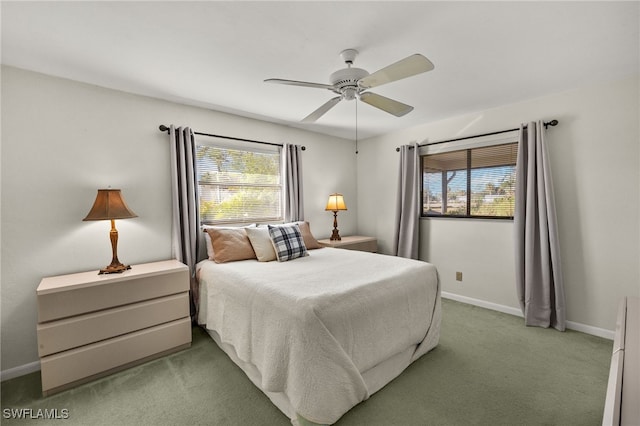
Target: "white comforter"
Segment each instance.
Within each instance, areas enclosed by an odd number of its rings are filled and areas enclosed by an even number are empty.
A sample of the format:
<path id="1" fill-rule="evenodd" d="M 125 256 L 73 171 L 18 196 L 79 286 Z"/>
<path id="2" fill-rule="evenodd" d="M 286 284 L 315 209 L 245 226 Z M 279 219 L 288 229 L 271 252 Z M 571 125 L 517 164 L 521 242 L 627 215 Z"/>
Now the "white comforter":
<path id="1" fill-rule="evenodd" d="M 412 346 L 416 347 L 412 361 L 437 345 L 440 321 L 438 277 L 435 267 L 428 263 L 389 256 L 339 249 L 325 248 L 310 251 L 310 256 L 287 262 L 260 262 L 253 260 L 222 264 L 206 261 L 201 263 L 199 272 L 200 286 L 206 286 L 200 322 L 218 333 L 222 342 L 231 345 L 240 359 L 255 366 L 260 373 L 262 390 L 273 392 L 283 392 L 297 413 L 308 420 L 331 425 L 353 406 L 369 397 L 369 391 L 361 375 L 370 368 Z"/>

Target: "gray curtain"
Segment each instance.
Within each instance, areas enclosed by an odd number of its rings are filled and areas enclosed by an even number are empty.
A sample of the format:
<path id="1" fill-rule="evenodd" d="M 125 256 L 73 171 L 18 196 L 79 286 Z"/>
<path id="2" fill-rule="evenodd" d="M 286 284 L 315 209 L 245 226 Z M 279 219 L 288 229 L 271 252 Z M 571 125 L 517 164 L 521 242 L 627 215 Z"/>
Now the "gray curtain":
<path id="1" fill-rule="evenodd" d="M 542 121 L 521 125 L 520 130 L 516 172 L 516 191 L 514 223 L 517 292 L 526 325 L 545 327 L 553 327 L 561 331 L 565 330 L 565 299 L 560 259 L 560 253 L 554 197 L 550 166 Z"/>
<path id="2" fill-rule="evenodd" d="M 398 185 L 396 217 L 394 244 L 394 252 L 396 256 L 414 259 L 418 259 L 419 235 L 420 201 L 420 175 L 419 150 L 417 143 L 411 145 L 404 145 L 400 147 L 400 161 Z"/>
<path id="3" fill-rule="evenodd" d="M 195 265 L 198 259 L 199 210 L 197 192 L 197 179 L 195 167 L 196 148 L 194 135 L 191 129 L 187 127 L 175 129 L 172 124 L 169 129 L 171 150 L 172 215 L 172 256 L 189 267 L 191 279 L 190 289 L 191 297 L 191 311 L 192 319 L 196 319 L 199 305 L 199 290 L 195 276 Z"/>
<path id="4" fill-rule="evenodd" d="M 284 209 L 284 216 L 285 222 L 291 222 L 304 220 L 303 196 L 302 173 L 302 149 L 301 145 L 283 144 L 285 181 L 284 190 L 284 198 L 285 202 Z"/>

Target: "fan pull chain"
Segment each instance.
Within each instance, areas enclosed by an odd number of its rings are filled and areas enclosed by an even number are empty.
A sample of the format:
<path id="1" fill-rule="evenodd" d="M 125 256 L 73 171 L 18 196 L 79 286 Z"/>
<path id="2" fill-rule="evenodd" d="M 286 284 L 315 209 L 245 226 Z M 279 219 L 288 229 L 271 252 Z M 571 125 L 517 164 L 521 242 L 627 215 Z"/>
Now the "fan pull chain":
<path id="1" fill-rule="evenodd" d="M 356 98 L 355 107 L 356 112 L 355 123 L 355 154 L 358 154 L 358 103 Z"/>

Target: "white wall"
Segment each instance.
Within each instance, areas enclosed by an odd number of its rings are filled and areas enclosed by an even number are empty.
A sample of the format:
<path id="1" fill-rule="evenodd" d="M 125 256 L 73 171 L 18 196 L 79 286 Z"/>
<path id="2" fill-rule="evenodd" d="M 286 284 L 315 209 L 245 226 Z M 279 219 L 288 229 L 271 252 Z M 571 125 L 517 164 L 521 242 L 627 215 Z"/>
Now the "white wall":
<path id="1" fill-rule="evenodd" d="M 561 124 L 548 131 L 556 193 L 569 320 L 610 330 L 614 328 L 616 304 L 621 295 L 640 294 L 640 174 L 638 77 L 560 94 L 428 124 L 360 142 L 358 156 L 354 155 L 354 142 L 269 123 L 110 90 L 9 67 L 2 67 L 1 226 L 1 263 L 0 276 L 2 371 L 37 361 L 35 291 L 41 277 L 97 269 L 110 263 L 108 223 L 82 221 L 95 197 L 98 187 L 119 187 L 139 219 L 118 221 L 120 260 L 131 264 L 170 258 L 170 200 L 168 136 L 157 129 L 159 124 L 188 125 L 200 131 L 253 139 L 304 144 L 305 213 L 319 239 L 331 234 L 332 214 L 324 211 L 327 195 L 336 191 L 344 193 L 350 210 L 339 215 L 341 234 L 377 235 L 381 252 L 392 252 L 398 157 L 394 147 L 413 141 L 440 140 L 515 127 L 522 121 L 557 118 Z M 517 308 L 513 279 L 512 222 L 440 219 L 421 220 L 421 258 L 439 266 L 444 291 Z M 464 272 L 464 282 L 456 283 L 454 271 Z"/>
<path id="2" fill-rule="evenodd" d="M 436 141 L 518 127 L 522 121 L 558 119 L 561 123 L 547 131 L 555 190 L 566 295 L 568 321 L 613 331 L 618 300 L 625 295 L 640 295 L 640 169 L 639 96 L 638 75 L 623 80 L 559 94 L 427 124 L 363 141 L 359 146 L 358 165 L 358 230 L 361 234 L 378 236 L 380 249 L 389 254 L 392 249 L 398 162 L 397 146 L 412 142 Z M 515 290 L 512 233 L 512 222 L 438 218 L 421 220 L 420 257 L 438 266 L 444 292 L 519 309 Z M 463 283 L 455 281 L 455 271 L 463 271 Z"/>
<path id="3" fill-rule="evenodd" d="M 329 237 L 332 227 L 332 213 L 323 211 L 329 193 L 338 191 L 344 193 L 350 209 L 340 215 L 340 229 L 344 235 L 355 232 L 357 215 L 356 194 L 355 147 L 353 142 L 283 126 L 134 95 L 8 67 L 2 67 L 1 249 L 1 367 L 3 371 L 37 361 L 36 326 L 36 289 L 42 277 L 96 269 L 106 266 L 112 260 L 107 222 L 81 222 L 94 201 L 97 189 L 109 186 L 121 189 L 130 207 L 139 217 L 135 219 L 118 221 L 119 238 L 118 253 L 121 261 L 133 264 L 171 258 L 171 227 L 168 135 L 157 130 L 160 124 L 188 125 L 197 131 L 273 142 L 302 144 L 307 147 L 303 157 L 306 219 L 311 222 L 312 231 L 318 238 Z"/>

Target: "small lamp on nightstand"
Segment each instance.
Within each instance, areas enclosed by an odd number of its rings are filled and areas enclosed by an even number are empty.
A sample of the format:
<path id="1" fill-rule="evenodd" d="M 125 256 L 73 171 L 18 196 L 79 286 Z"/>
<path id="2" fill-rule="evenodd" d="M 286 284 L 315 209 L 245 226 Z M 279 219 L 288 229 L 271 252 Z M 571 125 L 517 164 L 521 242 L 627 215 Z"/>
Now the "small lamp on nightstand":
<path id="1" fill-rule="evenodd" d="M 118 233 L 115 224 L 115 219 L 125 219 L 138 217 L 137 215 L 129 209 L 122 197 L 120 189 L 99 189 L 93 206 L 88 214 L 82 221 L 105 220 L 111 220 L 111 226 L 110 237 L 112 248 L 112 260 L 110 265 L 100 271 L 99 274 L 120 273 L 131 268 L 131 266 L 120 263 L 117 256 L 117 247 Z"/>
<path id="2" fill-rule="evenodd" d="M 341 240 L 337 226 L 337 211 L 347 210 L 347 208 L 342 194 L 335 193 L 330 195 L 326 206 L 325 211 L 333 211 L 334 215 L 334 221 L 333 226 L 334 226 L 332 234 L 330 238 L 331 241 L 337 241 Z"/>

